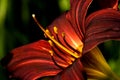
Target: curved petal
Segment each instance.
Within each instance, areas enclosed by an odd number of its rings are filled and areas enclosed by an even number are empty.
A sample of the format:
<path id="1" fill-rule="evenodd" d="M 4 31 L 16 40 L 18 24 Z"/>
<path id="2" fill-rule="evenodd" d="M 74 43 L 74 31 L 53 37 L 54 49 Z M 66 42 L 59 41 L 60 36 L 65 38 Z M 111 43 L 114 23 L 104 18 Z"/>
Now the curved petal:
<path id="1" fill-rule="evenodd" d="M 117 10 L 118 8 L 118 0 L 96 0 L 101 8 L 112 8 Z"/>
<path id="2" fill-rule="evenodd" d="M 35 79 L 40 78 L 46 76 L 52 76 L 57 74 L 62 71 L 62 69 L 54 63 L 53 59 L 52 59 L 50 51 L 51 51 L 51 47 L 47 41 L 42 40 L 35 42 L 15 49 L 11 52 L 12 57 L 9 63 L 6 65 L 5 66 L 12 75 L 10 76 L 24 80 L 37 80 Z M 61 59 L 57 57 L 55 57 L 56 62 L 63 65 L 64 66 L 68 66 L 68 64 L 64 61 Z M 4 62 L 5 60 L 3 60 L 3 64 Z M 9 59 L 5 59 L 7 60 Z"/>
<path id="3" fill-rule="evenodd" d="M 66 16 L 68 20 L 72 23 L 72 25 L 75 29 L 75 30 L 78 34 L 80 37 L 81 35 L 83 40 L 85 31 L 84 24 L 85 18 L 89 5 L 91 4 L 92 0 L 71 0 L 71 8 L 69 12 L 68 12 Z"/>
<path id="4" fill-rule="evenodd" d="M 81 64 L 80 59 L 77 60 L 68 68 L 61 73 L 54 77 L 52 80 L 86 80 L 85 77 L 86 79 L 86 75 L 83 69 L 82 62 Z"/>
<path id="5" fill-rule="evenodd" d="M 97 45 L 107 40 L 113 39 L 114 40 L 120 40 L 120 12 L 112 9 L 103 9 L 105 10 L 101 10 L 94 13 L 90 15 L 87 19 L 85 25 L 86 23 L 86 28 L 85 43 L 84 41 L 85 45 L 84 48 L 83 53 L 85 53 L 92 49 Z"/>

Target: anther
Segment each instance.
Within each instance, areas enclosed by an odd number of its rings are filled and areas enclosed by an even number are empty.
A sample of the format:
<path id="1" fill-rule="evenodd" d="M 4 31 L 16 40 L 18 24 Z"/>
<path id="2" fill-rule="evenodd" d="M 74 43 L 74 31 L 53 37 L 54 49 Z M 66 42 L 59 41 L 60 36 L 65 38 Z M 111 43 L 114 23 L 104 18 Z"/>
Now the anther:
<path id="1" fill-rule="evenodd" d="M 45 31 L 47 34 L 51 35 L 49 30 L 47 28 Z M 47 38 L 47 35 L 44 33 L 45 38 Z"/>
<path id="2" fill-rule="evenodd" d="M 51 47 L 52 45 L 53 47 L 53 42 L 50 40 L 48 40 L 48 41 Z"/>
<path id="3" fill-rule="evenodd" d="M 58 34 L 58 29 L 55 25 L 53 28 L 53 29 L 56 34 Z"/>
<path id="4" fill-rule="evenodd" d="M 50 31 L 47 29 L 44 31 L 50 35 Z"/>
<path id="5" fill-rule="evenodd" d="M 62 37 L 65 37 L 65 33 L 63 31 L 62 33 Z"/>
<path id="6" fill-rule="evenodd" d="M 51 49 L 49 52 L 51 55 L 52 57 L 54 53 Z"/>
<path id="7" fill-rule="evenodd" d="M 54 36 L 51 36 L 52 39 L 54 39 Z"/>

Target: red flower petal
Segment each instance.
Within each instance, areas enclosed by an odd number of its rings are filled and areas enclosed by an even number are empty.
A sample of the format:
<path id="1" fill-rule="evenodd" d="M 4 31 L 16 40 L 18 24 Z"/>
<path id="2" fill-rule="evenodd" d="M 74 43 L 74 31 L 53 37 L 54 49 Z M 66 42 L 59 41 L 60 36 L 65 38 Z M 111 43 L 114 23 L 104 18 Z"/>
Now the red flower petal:
<path id="1" fill-rule="evenodd" d="M 54 77 L 55 78 L 51 80 L 86 80 L 85 77 L 86 79 L 85 71 L 84 73 L 83 67 L 80 61 L 80 59 L 76 60 L 72 65 L 73 66 L 71 66 L 61 73 Z"/>
<path id="2" fill-rule="evenodd" d="M 86 31 L 85 40 L 84 53 L 88 52 L 90 50 L 96 46 L 97 45 L 107 40 L 111 39 L 116 40 L 120 40 L 120 12 L 112 9 L 103 9 L 105 10 L 101 10 L 94 13 L 90 15 L 87 19 L 85 25 L 86 23 Z"/>
<path id="3" fill-rule="evenodd" d="M 80 37 L 81 35 L 83 40 L 85 31 L 84 24 L 85 18 L 89 5 L 91 4 L 92 0 L 71 0 L 71 8 L 67 15 L 66 15 L 68 20 L 72 23 L 72 25 L 74 28 L 76 32 Z"/>
<path id="4" fill-rule="evenodd" d="M 30 44 L 23 46 L 19 48 L 14 49 L 12 52 L 12 60 L 8 63 L 7 68 L 12 74 L 12 77 L 19 78 L 23 80 L 34 80 L 41 77 L 48 76 L 52 76 L 58 74 L 61 70 L 62 72 L 62 69 L 56 65 L 55 64 L 52 58 L 51 59 L 51 55 L 49 51 L 51 50 L 51 48 L 48 42 L 46 41 L 40 40 L 40 41 Z M 68 66 L 68 64 L 64 61 L 61 59 L 57 57 L 55 57 L 55 59 L 57 62 L 65 67 L 66 66 Z"/>

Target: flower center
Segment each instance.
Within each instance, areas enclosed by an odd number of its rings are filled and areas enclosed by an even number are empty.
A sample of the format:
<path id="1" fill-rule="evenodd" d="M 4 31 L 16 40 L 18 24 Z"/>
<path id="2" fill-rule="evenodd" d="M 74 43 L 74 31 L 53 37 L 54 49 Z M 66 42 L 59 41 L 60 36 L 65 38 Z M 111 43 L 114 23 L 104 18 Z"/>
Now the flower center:
<path id="1" fill-rule="evenodd" d="M 50 34 L 49 30 L 45 30 L 39 23 L 35 16 L 35 14 L 32 15 L 32 16 L 34 20 L 40 28 L 51 41 L 62 49 L 67 53 L 71 55 L 72 57 L 76 58 L 80 58 L 82 54 L 82 47 L 80 46 L 78 46 L 76 50 L 78 51 L 78 52 L 72 51 L 68 49 L 65 47 L 54 38 L 54 36 L 50 35 Z M 54 27 L 53 29 L 56 34 L 59 32 L 56 30 L 58 30 L 57 27 Z M 63 36 L 65 36 L 64 33 Z M 79 52 L 80 54 L 77 53 Z M 51 56 L 53 55 L 52 53 Z M 51 44 L 50 43 L 50 45 L 51 45 Z"/>

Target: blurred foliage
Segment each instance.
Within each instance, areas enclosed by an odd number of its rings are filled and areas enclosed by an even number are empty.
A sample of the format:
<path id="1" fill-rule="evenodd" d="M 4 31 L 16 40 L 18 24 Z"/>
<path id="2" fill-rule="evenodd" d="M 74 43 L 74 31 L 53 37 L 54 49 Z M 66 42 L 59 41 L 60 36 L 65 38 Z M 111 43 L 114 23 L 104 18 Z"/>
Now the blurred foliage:
<path id="1" fill-rule="evenodd" d="M 34 12 L 35 13 L 39 21 L 44 27 L 48 26 L 51 22 L 63 12 L 67 10 L 69 10 L 70 7 L 69 0 L 0 0 L 0 59 L 4 56 L 8 54 L 12 49 L 23 45 L 26 44 L 36 41 L 40 39 L 43 39 L 43 33 L 36 25 L 31 16 Z M 106 59 L 109 63 L 113 70 L 119 75 L 120 75 L 120 42 L 116 41 L 109 41 L 100 45 L 100 47 Z M 0 67 L 0 80 L 9 80 L 8 78 L 8 74 L 5 69 L 1 66 Z"/>
<path id="2" fill-rule="evenodd" d="M 114 72 L 120 76 L 120 68 L 119 70 L 120 66 L 120 41 L 114 41 L 110 40 L 112 41 L 108 41 L 100 45 L 100 48 L 105 58 L 111 67 Z"/>
<path id="3" fill-rule="evenodd" d="M 0 57 L 3 57 L 4 55 L 5 54 L 1 54 L 2 53 L 4 53 L 4 31 L 5 31 L 4 27 L 6 15 L 7 9 L 7 0 L 0 0 L 0 52 Z"/>
<path id="4" fill-rule="evenodd" d="M 58 0 L 58 2 L 61 12 L 63 12 L 70 9 L 70 5 L 69 0 Z"/>

